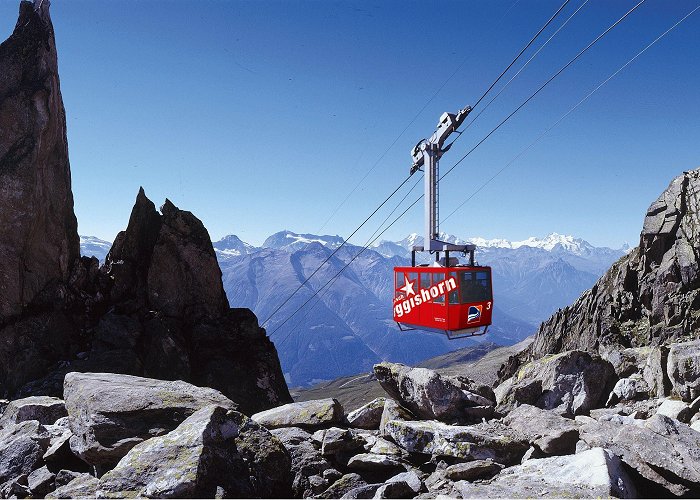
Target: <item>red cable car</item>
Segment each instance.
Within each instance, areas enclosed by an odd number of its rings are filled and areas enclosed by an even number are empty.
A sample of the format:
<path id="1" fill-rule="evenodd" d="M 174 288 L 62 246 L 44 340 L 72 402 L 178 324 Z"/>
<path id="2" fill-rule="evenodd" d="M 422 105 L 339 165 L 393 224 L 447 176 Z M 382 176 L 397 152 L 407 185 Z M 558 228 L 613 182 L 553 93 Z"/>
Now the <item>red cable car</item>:
<path id="1" fill-rule="evenodd" d="M 393 318 L 402 330 L 421 329 L 445 333 L 450 339 L 485 334 L 492 321 L 493 297 L 491 282 L 491 267 L 481 266 L 457 265 L 453 267 L 427 266 L 413 267 L 398 267 L 394 269 L 395 288 Z"/>
<path id="2" fill-rule="evenodd" d="M 393 317 L 402 331 L 416 329 L 443 332 L 451 339 L 485 334 L 492 320 L 493 297 L 490 267 L 475 264 L 474 257 L 475 245 L 454 245 L 439 240 L 438 193 L 439 172 L 438 160 L 449 147 L 442 148 L 447 137 L 461 125 L 472 108 L 468 106 L 456 114 L 446 113 L 442 115 L 436 131 L 429 139 L 421 141 L 412 150 L 413 164 L 411 168 L 411 175 L 420 169 L 424 170 L 425 180 L 425 230 L 424 245 L 413 247 L 411 266 L 394 268 L 394 286 Z M 437 256 L 433 264 L 416 265 L 416 252 L 428 252 Z M 458 259 L 450 257 L 450 252 L 459 252 L 469 256 L 469 263 L 460 265 Z M 440 260 L 441 251 L 446 255 Z"/>
<path id="3" fill-rule="evenodd" d="M 491 267 L 474 264 L 473 253 L 476 248 L 472 245 L 459 246 L 443 243 L 445 258 L 430 265 L 415 265 L 415 251 L 422 251 L 422 247 L 415 247 L 412 253 L 412 266 L 394 267 L 394 288 L 393 317 L 402 331 L 415 329 L 419 329 L 444 333 L 451 339 L 485 334 L 492 321 L 493 299 Z M 469 264 L 460 265 L 457 258 L 450 258 L 450 250 L 458 250 L 470 254 Z"/>

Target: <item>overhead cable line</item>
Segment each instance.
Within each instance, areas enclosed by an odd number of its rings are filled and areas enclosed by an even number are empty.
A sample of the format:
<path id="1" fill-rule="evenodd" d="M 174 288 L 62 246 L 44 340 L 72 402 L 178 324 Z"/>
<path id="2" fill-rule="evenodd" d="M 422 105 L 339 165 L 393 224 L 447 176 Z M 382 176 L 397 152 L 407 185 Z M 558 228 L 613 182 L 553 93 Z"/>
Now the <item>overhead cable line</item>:
<path id="1" fill-rule="evenodd" d="M 578 102 L 555 122 L 545 130 L 531 143 L 490 178 L 482 184 L 463 202 L 444 218 L 441 222 L 445 221 L 453 215 L 505 170 L 521 157 L 545 136 L 549 132 L 576 110 L 594 94 L 650 48 L 698 10 L 700 9 L 700 4 L 655 39 L 613 73 L 584 97 Z"/>
<path id="2" fill-rule="evenodd" d="M 339 245 L 296 289 L 293 293 L 274 310 L 260 326 L 263 326 L 305 285 L 321 268 L 325 264 L 345 245 L 347 241 L 355 235 L 400 189 L 407 183 L 411 176 L 409 174 L 399 185 L 358 227 L 354 230 L 352 234 Z"/>
<path id="3" fill-rule="evenodd" d="M 309 315 L 322 299 L 325 294 L 328 293 L 341 274 L 337 274 L 319 290 L 319 292 L 325 288 L 324 292 L 317 296 L 316 301 L 307 310 L 307 311 L 299 321 L 293 326 L 288 334 L 279 345 L 283 344 L 287 337 L 297 329 Z M 375 231 L 369 238 L 365 245 L 371 246 L 374 237 L 381 228 L 391 217 L 421 181 L 423 177 L 419 176 L 411 188 L 397 204 Z M 276 331 L 283 325 L 279 325 L 270 335 Z"/>
<path id="4" fill-rule="evenodd" d="M 633 12 L 643 4 L 646 0 L 640 0 L 639 2 L 599 35 L 575 56 L 555 73 L 532 94 L 524 101 L 512 112 L 508 115 L 495 127 L 452 166 L 445 173 L 441 175 L 440 180 L 444 179 L 448 175 L 475 150 L 512 117 L 540 93 L 547 86 L 585 53 L 613 29 L 623 21 Z"/>
<path id="5" fill-rule="evenodd" d="M 440 177 L 440 181 L 451 172 L 470 154 L 483 143 L 504 124 L 547 86 L 600 40 L 645 2 L 645 0 L 641 0 L 598 36 L 561 68 L 511 113 L 507 116 L 471 149 L 444 174 Z M 318 294 L 320 290 L 324 288 L 337 276 L 341 273 L 382 235 L 397 222 L 414 206 L 424 197 L 421 195 L 374 239 L 370 243 L 366 245 L 332 278 L 320 289 L 314 292 L 311 297 L 298 308 L 279 325 L 276 328 L 272 333 L 274 333 Z"/>
<path id="6" fill-rule="evenodd" d="M 291 299 L 321 268 L 324 265 L 363 227 L 382 207 L 387 202 L 400 190 L 410 177 L 410 175 L 355 229 L 351 235 L 344 239 L 342 243 L 323 262 L 264 320 L 260 325 L 263 326 L 288 303 Z M 479 101 L 484 98 L 502 77 L 527 49 L 539 36 L 564 8 L 568 4 L 570 0 L 566 0 L 559 8 L 521 50 L 513 60 L 482 95 Z M 363 181 L 380 161 L 424 110 L 429 104 L 445 86 L 456 74 L 463 65 L 464 61 L 442 85 L 414 117 L 411 121 L 396 138 L 392 143 L 363 178 Z M 351 191 L 351 195 L 357 188 L 359 184 Z M 499 23 L 506 17 L 504 15 Z M 336 211 L 342 206 L 342 202 Z M 517 3 L 517 0 L 511 7 Z"/>
<path id="7" fill-rule="evenodd" d="M 530 63 L 569 22 L 572 18 L 576 16 L 581 9 L 590 1 L 588 0 L 584 0 L 583 2 L 562 24 L 535 52 L 518 70 L 499 90 L 489 101 L 474 117 L 465 127 L 463 131 L 469 128 L 479 117 L 508 87 L 513 80 L 519 76 L 519 75 Z M 454 143 L 459 137 L 458 135 L 452 143 Z"/>
<path id="8" fill-rule="evenodd" d="M 479 104 L 507 72 L 516 62 L 520 57 L 532 44 L 547 27 L 558 15 L 563 10 L 570 0 L 565 0 L 563 4 L 559 8 L 521 50 L 513 60 L 501 73 L 496 79 L 481 96 L 472 107 L 472 109 L 476 108 Z"/>
<path id="9" fill-rule="evenodd" d="M 461 63 L 456 68 L 424 104 L 392 142 L 383 152 L 348 194 L 332 212 L 322 225 L 320 230 L 324 228 L 340 209 L 350 198 L 356 191 L 359 187 L 384 158 L 405 133 L 415 122 L 430 104 L 456 75 L 468 61 L 469 57 L 463 59 Z M 499 27 L 508 14 L 520 0 L 515 0 L 495 25 L 495 27 Z"/>
<path id="10" fill-rule="evenodd" d="M 310 302 L 315 297 L 332 282 L 337 278 L 361 255 L 379 238 L 401 218 L 419 201 L 424 197 L 422 195 L 415 201 L 390 224 L 383 231 L 367 242 L 355 256 L 349 261 L 329 280 L 320 288 L 318 289 L 299 307 L 281 323 L 269 334 L 270 337 Z M 398 207 L 408 196 L 418 183 L 417 181 L 412 188 L 399 203 L 392 213 L 393 214 Z M 290 330 L 287 336 L 281 341 L 280 347 L 284 342 L 294 330 Z M 385 220 L 382 225 L 387 221 L 391 214 Z M 373 235 L 377 233 L 377 230 Z"/>

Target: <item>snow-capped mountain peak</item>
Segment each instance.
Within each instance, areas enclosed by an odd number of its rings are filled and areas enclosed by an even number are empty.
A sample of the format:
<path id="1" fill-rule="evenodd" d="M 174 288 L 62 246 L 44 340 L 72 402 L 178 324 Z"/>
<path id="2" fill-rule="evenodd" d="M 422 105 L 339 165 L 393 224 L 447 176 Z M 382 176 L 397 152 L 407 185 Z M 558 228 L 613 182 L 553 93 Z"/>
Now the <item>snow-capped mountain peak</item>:
<path id="1" fill-rule="evenodd" d="M 286 230 L 271 235 L 265 240 L 262 246 L 265 248 L 273 248 L 292 252 L 298 250 L 304 249 L 311 244 L 317 243 L 332 249 L 338 248 L 344 241 L 343 237 L 337 236 L 327 235 L 301 234 Z"/>
<path id="2" fill-rule="evenodd" d="M 93 236 L 88 236 L 80 235 L 80 245 L 81 255 L 90 257 L 92 256 L 97 257 L 103 263 L 106 256 L 111 248 L 112 243 Z"/>
<path id="3" fill-rule="evenodd" d="M 478 236 L 461 239 L 447 233 L 440 233 L 439 240 L 457 245 L 470 243 L 475 244 L 478 248 L 509 249 L 517 249 L 523 247 L 536 248 L 555 253 L 563 252 L 584 257 L 591 257 L 595 254 L 602 253 L 606 254 L 624 251 L 627 249 L 617 250 L 609 249 L 605 247 L 595 247 L 585 240 L 569 235 L 564 235 L 554 232 L 542 238 L 533 236 L 523 240 L 510 240 L 502 238 L 496 238 L 490 239 Z M 415 233 L 411 233 L 404 239 L 394 242 L 384 240 L 372 245 L 374 249 L 383 255 L 388 256 L 398 255 L 403 256 L 407 255 L 414 246 L 419 246 L 423 244 L 423 237 Z"/>

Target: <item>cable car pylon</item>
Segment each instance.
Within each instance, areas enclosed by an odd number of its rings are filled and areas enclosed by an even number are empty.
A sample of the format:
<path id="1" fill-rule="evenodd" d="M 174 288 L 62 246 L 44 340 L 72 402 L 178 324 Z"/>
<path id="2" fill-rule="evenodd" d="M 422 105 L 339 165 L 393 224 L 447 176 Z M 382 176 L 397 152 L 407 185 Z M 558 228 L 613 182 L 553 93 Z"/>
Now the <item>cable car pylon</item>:
<path id="1" fill-rule="evenodd" d="M 474 258 L 476 244 L 457 245 L 441 241 L 439 235 L 439 161 L 443 154 L 449 150 L 450 145 L 445 146 L 446 139 L 460 127 L 473 108 L 467 106 L 454 114 L 446 112 L 441 116 L 436 130 L 430 138 L 420 141 L 411 151 L 413 162 L 410 171 L 411 175 L 422 169 L 424 173 L 424 213 L 425 219 L 423 245 L 413 247 L 411 251 L 411 267 L 394 267 L 395 292 L 393 312 L 394 320 L 402 331 L 418 329 L 446 334 L 449 339 L 475 336 L 486 334 L 492 318 L 493 302 L 490 267 L 476 265 Z M 416 265 L 416 252 L 428 252 L 435 255 L 435 261 L 431 264 Z M 468 256 L 468 263 L 460 264 L 458 259 L 450 256 L 451 252 Z"/>

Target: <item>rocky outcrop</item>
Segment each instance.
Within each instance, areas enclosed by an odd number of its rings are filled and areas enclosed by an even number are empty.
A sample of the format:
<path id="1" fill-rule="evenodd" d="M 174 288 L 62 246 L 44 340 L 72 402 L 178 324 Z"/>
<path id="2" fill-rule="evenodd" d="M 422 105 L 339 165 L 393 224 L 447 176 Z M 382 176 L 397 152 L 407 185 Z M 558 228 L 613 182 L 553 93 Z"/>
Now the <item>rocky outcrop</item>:
<path id="1" fill-rule="evenodd" d="M 136 347 L 138 362 L 143 368 L 135 373 L 162 379 L 181 379 L 220 390 L 236 402 L 242 411 L 250 413 L 291 401 L 274 346 L 257 323 L 257 318 L 248 309 L 229 309 L 221 278 L 221 272 L 207 231 L 199 219 L 189 212 L 180 210 L 167 200 L 161 209 L 162 215 L 155 210 L 155 206 L 140 189 L 126 230 L 118 235 L 104 265 L 104 272 L 111 278 L 110 303 L 114 304 L 114 313 L 105 317 L 98 327 L 98 338 L 105 340 L 92 350 L 111 350 L 118 344 L 133 343 Z M 127 342 L 120 340 L 129 331 Z"/>
<path id="2" fill-rule="evenodd" d="M 229 308 L 221 279 L 221 273 L 209 235 L 201 221 L 190 212 L 180 210 L 167 199 L 161 209 L 162 215 L 155 210 L 155 206 L 146 196 L 141 187 L 126 230 L 118 234 L 105 262 L 106 273 L 113 278 L 112 302 L 122 311 L 130 312 L 143 308 L 160 311 L 165 317 L 184 318 L 191 322 L 197 321 L 204 317 L 219 317 Z"/>
<path id="3" fill-rule="evenodd" d="M 521 404 L 529 404 L 545 409 L 558 409 L 562 414 L 571 415 L 583 414 L 602 405 L 607 397 L 614 382 L 614 371 L 612 365 L 597 355 L 581 351 L 569 351 L 554 355 L 549 355 L 525 365 L 512 377 L 498 386 L 495 391 L 499 410 L 507 411 Z"/>
<path id="4" fill-rule="evenodd" d="M 126 230 L 118 235 L 102 269 L 97 259 L 79 258 L 79 241 L 73 207 L 67 149 L 65 118 L 58 80 L 56 50 L 48 0 L 36 0 L 33 4 L 23 0 L 15 32 L 0 48 L 0 219 L 0 396 L 61 396 L 64 375 L 71 371 L 120 373 L 171 380 L 179 379 L 221 390 L 249 414 L 291 401 L 275 348 L 249 309 L 230 309 L 222 284 L 220 268 L 207 230 L 197 217 L 166 200 L 159 213 L 141 188 Z"/>
<path id="5" fill-rule="evenodd" d="M 11 37 L 0 45 L 0 66 L 3 70 L 0 83 L 0 222 L 0 324 L 24 312 L 47 286 L 55 282 L 67 282 L 74 262 L 79 256 L 79 240 L 74 212 L 66 132 L 66 120 L 60 89 L 56 48 L 48 1 L 33 3 L 23 1 L 20 5 L 19 19 Z"/>
<path id="6" fill-rule="evenodd" d="M 516 360 L 511 361 L 501 372 L 501 380 L 511 376 L 520 364 L 543 356 L 568 350 L 604 351 L 617 347 L 641 347 L 696 337 L 700 326 L 700 215 L 700 169 L 686 172 L 676 178 L 647 211 L 638 247 L 615 263 L 591 289 L 583 293 L 575 303 L 560 310 L 541 325 L 531 346 Z"/>

